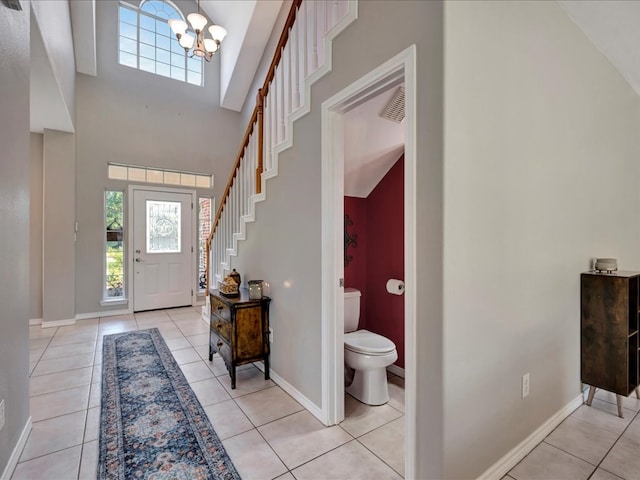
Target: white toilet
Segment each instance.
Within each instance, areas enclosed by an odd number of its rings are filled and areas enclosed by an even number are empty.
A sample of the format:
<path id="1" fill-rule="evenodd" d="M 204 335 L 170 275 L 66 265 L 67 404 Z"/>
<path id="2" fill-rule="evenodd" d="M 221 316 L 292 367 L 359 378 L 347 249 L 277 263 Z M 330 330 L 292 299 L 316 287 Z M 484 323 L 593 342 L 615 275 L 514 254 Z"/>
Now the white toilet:
<path id="1" fill-rule="evenodd" d="M 361 292 L 354 288 L 345 288 L 344 299 L 344 356 L 346 366 L 356 370 L 352 383 L 344 390 L 363 403 L 371 405 L 382 405 L 389 400 L 386 371 L 386 367 L 394 363 L 398 357 L 395 344 L 385 337 L 366 330 L 356 330 L 359 322 Z"/>

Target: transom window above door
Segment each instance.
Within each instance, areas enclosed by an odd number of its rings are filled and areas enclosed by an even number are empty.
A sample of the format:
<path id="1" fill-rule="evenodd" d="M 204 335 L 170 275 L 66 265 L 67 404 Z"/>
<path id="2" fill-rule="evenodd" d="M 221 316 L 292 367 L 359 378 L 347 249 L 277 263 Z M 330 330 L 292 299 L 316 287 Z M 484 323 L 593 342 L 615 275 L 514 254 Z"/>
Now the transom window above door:
<path id="1" fill-rule="evenodd" d="M 185 51 L 176 40 L 167 22 L 171 19 L 184 19 L 182 12 L 171 2 L 167 0 L 141 0 L 138 5 L 126 2 L 119 2 L 119 64 L 199 86 L 203 86 L 203 63 L 201 58 L 188 56 Z"/>

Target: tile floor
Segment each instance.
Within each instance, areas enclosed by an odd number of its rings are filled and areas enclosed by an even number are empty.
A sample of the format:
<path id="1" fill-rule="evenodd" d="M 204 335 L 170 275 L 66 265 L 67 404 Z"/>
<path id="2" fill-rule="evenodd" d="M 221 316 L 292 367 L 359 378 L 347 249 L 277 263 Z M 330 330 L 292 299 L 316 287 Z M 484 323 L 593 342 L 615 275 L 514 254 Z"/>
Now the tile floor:
<path id="1" fill-rule="evenodd" d="M 404 384 L 402 378 L 389 374 L 390 402 L 380 407 L 368 407 L 347 396 L 345 403 L 346 420 L 338 426 L 326 428 L 297 402 L 271 381 L 265 381 L 262 372 L 253 365 L 244 365 L 238 373 L 237 388 L 231 391 L 229 378 L 222 359 L 215 355 L 213 362 L 208 361 L 208 325 L 200 319 L 200 308 L 189 307 L 122 316 L 78 321 L 77 325 L 46 329 L 30 326 L 30 400 L 33 428 L 13 476 L 13 480 L 58 480 L 95 479 L 96 474 L 99 425 L 102 348 L 102 335 L 153 327 L 158 328 L 204 408 L 243 480 L 292 479 L 401 479 L 404 472 Z"/>
<path id="2" fill-rule="evenodd" d="M 624 400 L 624 418 L 618 418 L 615 395 L 598 389 L 591 407 L 583 405 L 576 410 L 568 417 L 531 452 L 503 478 L 507 480 L 587 480 L 640 480 L 640 401 L 634 395 Z"/>

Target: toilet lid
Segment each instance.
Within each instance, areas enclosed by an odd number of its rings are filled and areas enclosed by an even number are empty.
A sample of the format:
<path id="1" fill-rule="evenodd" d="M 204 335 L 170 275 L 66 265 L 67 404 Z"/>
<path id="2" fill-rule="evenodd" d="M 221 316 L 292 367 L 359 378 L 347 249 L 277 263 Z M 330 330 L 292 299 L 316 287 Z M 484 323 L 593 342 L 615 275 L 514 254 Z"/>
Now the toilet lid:
<path id="1" fill-rule="evenodd" d="M 344 340 L 345 348 L 355 352 L 374 354 L 381 354 L 388 353 L 395 350 L 396 346 L 392 341 L 385 337 L 366 330 L 359 330 L 359 331 L 347 333 L 344 336 Z"/>

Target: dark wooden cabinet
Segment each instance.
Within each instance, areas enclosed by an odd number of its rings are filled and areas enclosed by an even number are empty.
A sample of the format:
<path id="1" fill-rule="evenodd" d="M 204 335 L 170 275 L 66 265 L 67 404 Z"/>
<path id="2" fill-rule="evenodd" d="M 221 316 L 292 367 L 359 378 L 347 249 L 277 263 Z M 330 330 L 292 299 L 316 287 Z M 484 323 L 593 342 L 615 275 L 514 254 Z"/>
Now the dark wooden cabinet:
<path id="1" fill-rule="evenodd" d="M 639 361 L 638 320 L 640 313 L 640 272 L 620 272 L 607 273 L 587 272 L 581 275 L 581 381 L 590 386 L 589 399 L 586 403 L 590 405 L 596 387 L 615 393 L 618 397 L 618 412 L 622 417 L 621 396 L 627 396 L 635 390 L 638 395 L 639 376 L 638 361 Z"/>
<path id="2" fill-rule="evenodd" d="M 239 297 L 226 297 L 217 290 L 210 290 L 210 303 L 211 307 L 210 322 L 209 360 L 213 360 L 213 354 L 217 352 L 223 359 L 230 374 L 232 390 L 236 388 L 236 367 L 243 364 L 263 360 L 265 369 L 265 379 L 269 379 L 269 310 L 270 298 L 266 297 L 256 300 L 249 299 L 247 290 L 241 289 Z"/>

